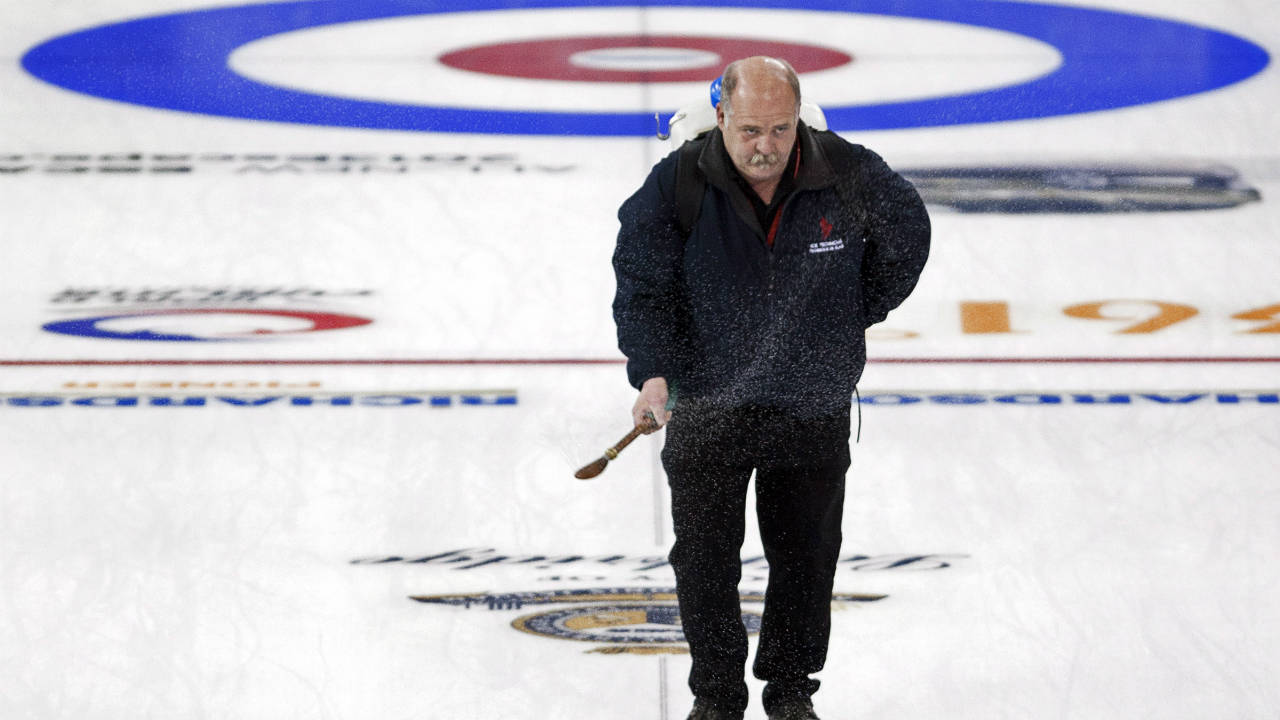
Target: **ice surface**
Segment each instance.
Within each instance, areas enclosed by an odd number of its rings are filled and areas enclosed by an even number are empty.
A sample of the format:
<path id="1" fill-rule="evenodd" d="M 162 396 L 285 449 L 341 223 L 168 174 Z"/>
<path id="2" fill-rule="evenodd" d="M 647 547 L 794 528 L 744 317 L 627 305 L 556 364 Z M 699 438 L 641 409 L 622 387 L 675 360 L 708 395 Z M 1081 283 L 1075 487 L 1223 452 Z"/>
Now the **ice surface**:
<path id="1" fill-rule="evenodd" d="M 680 718 L 690 705 L 678 643 L 627 643 L 617 638 L 672 630 L 664 593 L 674 584 L 663 558 L 671 538 L 657 436 L 638 439 L 594 481 L 571 477 L 627 431 L 630 400 L 609 317 L 614 211 L 667 148 L 656 139 L 602 139 L 387 132 L 250 122 L 137 107 L 71 93 L 34 80 L 17 65 L 22 52 L 51 36 L 122 18 L 189 9 L 188 3 L 133 0 L 103 6 L 7 4 L 0 12 L 1 179 L 0 349 L 0 716 L 7 718 Z M 868 133 L 856 136 L 899 167 L 1163 161 L 1234 166 L 1262 200 L 1223 210 L 1113 214 L 957 213 L 934 208 L 934 253 L 916 294 L 872 334 L 836 592 L 886 598 L 840 601 L 818 709 L 825 718 L 1275 718 L 1280 711 L 1280 609 L 1277 385 L 1279 272 L 1274 70 L 1235 86 L 1153 105 L 1022 122 Z M 1220 28 L 1276 49 L 1280 37 L 1267 2 L 1158 4 L 1133 0 L 1112 7 Z M 351 83 L 354 76 L 322 73 L 343 53 L 296 36 L 238 59 L 279 82 Z M 248 340 L 160 343 L 42 331 L 51 322 L 121 316 L 94 326 L 105 333 L 152 329 L 206 336 L 264 329 Z M 680 14 L 634 9 L 584 12 L 583 32 L 637 34 Z M 888 88 L 941 62 L 908 42 L 870 87 Z M 592 104 L 592 96 L 511 80 L 501 103 Z M 632 87 L 601 88 L 601 104 L 684 103 L 686 89 Z M 471 38 L 502 37 L 508 28 L 453 13 L 447 21 Z M 744 594 L 763 588 L 757 536 L 744 547 Z M 762 15 L 777 33 L 800 32 L 805 11 Z M 981 58 L 960 55 L 957 88 L 981 75 Z M 431 22 L 420 17 L 392 34 L 398 52 Z M 819 73 L 807 87 L 830 94 L 854 79 Z M 358 327 L 300 332 L 337 316 L 373 320 Z M 214 306 L 231 315 L 153 314 Z M 369 92 L 419 92 L 389 79 Z M 726 17 L 736 29 L 753 18 L 740 9 Z M 488 77 L 464 94 L 504 86 Z M 927 31 L 959 38 L 963 27 Z"/>

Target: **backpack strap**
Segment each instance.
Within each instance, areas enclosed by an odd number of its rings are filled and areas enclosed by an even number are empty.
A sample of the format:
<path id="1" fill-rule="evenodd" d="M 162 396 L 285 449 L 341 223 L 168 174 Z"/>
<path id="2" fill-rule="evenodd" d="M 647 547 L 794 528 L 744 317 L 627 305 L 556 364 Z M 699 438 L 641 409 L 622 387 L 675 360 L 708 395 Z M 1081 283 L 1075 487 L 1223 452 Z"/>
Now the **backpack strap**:
<path id="1" fill-rule="evenodd" d="M 698 167 L 698 158 L 705 144 L 699 140 L 706 135 L 684 142 L 679 150 L 677 158 L 675 190 L 677 223 L 682 235 L 687 238 L 694 226 L 700 213 L 702 203 L 705 192 L 706 178 Z"/>
<path id="2" fill-rule="evenodd" d="M 854 225 L 858 227 L 864 227 L 867 219 L 866 202 L 863 188 L 857 186 L 850 177 L 856 165 L 855 154 L 849 145 L 835 133 L 830 131 L 815 131 L 813 135 L 822 149 L 838 178 L 835 187 L 836 193 Z"/>

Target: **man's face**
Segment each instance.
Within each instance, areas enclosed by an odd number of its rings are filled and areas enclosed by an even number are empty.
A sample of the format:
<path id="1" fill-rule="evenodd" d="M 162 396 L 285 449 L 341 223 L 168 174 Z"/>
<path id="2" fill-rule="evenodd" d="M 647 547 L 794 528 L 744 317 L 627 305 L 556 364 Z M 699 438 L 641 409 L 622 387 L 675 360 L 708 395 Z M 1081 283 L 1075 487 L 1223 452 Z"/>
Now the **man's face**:
<path id="1" fill-rule="evenodd" d="M 725 112 L 723 103 L 717 111 L 717 121 L 723 135 L 726 148 L 734 165 L 742 176 L 752 185 L 774 182 L 780 179 L 796 139 L 797 114 L 795 101 L 789 85 L 773 83 L 763 88 L 748 86 L 744 83 L 735 90 L 729 114 Z"/>

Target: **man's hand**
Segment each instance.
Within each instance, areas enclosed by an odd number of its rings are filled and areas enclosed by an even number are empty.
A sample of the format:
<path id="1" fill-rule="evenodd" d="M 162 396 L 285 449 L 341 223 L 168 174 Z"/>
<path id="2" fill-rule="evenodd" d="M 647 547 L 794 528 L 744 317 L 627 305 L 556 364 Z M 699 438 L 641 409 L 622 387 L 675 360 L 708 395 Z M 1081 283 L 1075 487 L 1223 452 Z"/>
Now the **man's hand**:
<path id="1" fill-rule="evenodd" d="M 661 377 L 647 379 L 643 384 L 638 397 L 633 407 L 632 413 L 634 422 L 637 426 L 643 426 L 645 434 L 652 433 L 667 423 L 671 416 L 670 412 L 666 410 L 669 395 L 667 381 Z"/>

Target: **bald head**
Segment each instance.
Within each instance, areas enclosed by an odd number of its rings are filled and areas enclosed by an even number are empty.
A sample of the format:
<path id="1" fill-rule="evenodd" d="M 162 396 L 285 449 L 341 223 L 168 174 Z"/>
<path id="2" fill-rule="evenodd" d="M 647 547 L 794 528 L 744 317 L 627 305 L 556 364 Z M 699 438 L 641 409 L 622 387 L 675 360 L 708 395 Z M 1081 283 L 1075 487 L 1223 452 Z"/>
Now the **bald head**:
<path id="1" fill-rule="evenodd" d="M 763 56 L 755 56 L 731 62 L 722 73 L 721 108 L 726 114 L 732 114 L 732 105 L 740 100 L 739 96 L 772 100 L 779 99 L 788 93 L 798 114 L 800 103 L 800 86 L 797 74 L 791 65 L 785 60 Z"/>
<path id="2" fill-rule="evenodd" d="M 722 133 L 725 149 L 738 172 L 765 203 L 769 203 L 786 167 L 797 137 L 800 101 L 799 82 L 793 69 L 785 61 L 764 57 L 751 57 L 731 63 L 724 72 L 721 90 L 721 102 L 717 109 L 717 124 Z"/>

